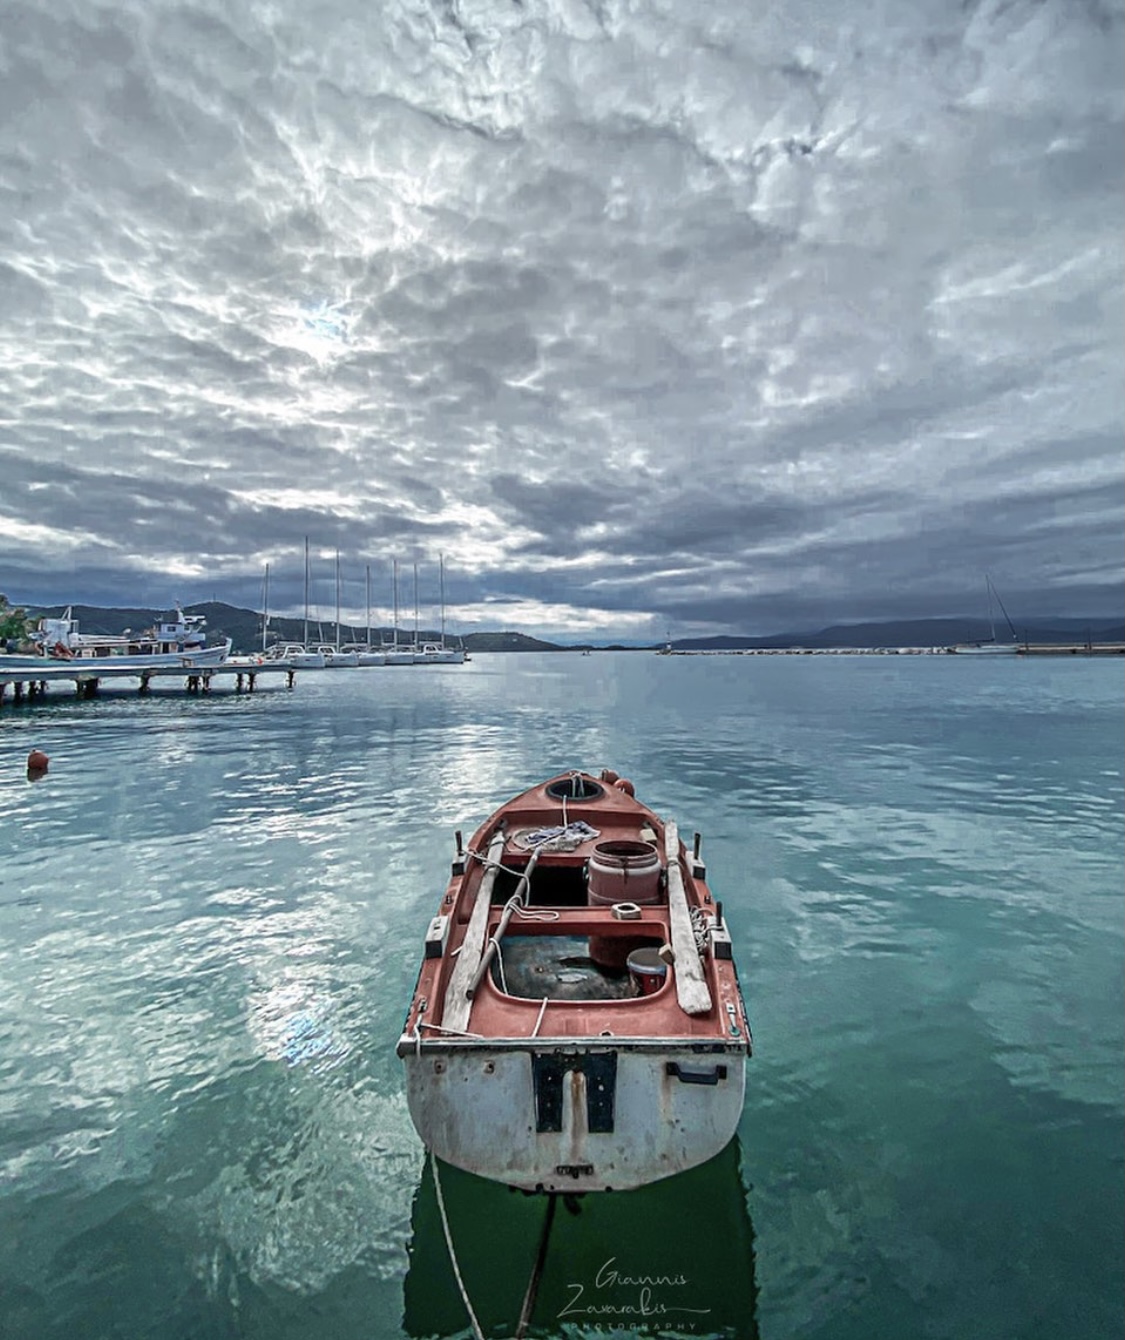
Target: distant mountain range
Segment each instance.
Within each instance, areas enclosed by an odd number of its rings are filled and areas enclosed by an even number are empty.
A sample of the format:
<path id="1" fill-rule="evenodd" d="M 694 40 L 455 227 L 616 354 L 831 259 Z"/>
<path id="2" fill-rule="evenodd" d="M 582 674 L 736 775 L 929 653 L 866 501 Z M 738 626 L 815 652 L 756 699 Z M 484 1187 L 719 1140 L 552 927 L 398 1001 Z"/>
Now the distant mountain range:
<path id="1" fill-rule="evenodd" d="M 722 636 L 672 640 L 671 647 L 680 651 L 810 648 L 943 647 L 962 642 L 987 640 L 991 633 L 987 621 L 970 617 L 836 625 L 815 632 L 803 631 L 760 637 Z M 1125 643 L 1125 621 L 1070 619 L 1026 620 L 1017 627 L 1021 640 L 1036 643 Z M 631 647 L 585 643 L 558 644 L 509 630 L 445 636 L 448 644 L 479 652 L 564 651 L 583 649 L 652 650 L 669 644 L 663 642 Z M 231 637 L 236 652 L 249 653 L 262 647 L 262 614 L 217 601 L 185 606 L 185 612 L 205 615 L 210 637 Z M 168 611 L 132 608 L 123 609 L 76 605 L 71 607 L 83 633 L 119 634 L 127 629 L 139 631 L 157 622 Z M 268 635 L 270 642 L 300 642 L 304 634 L 304 620 L 270 615 Z M 310 641 L 335 643 L 335 624 L 310 624 Z M 339 633 L 342 644 L 366 641 L 366 627 L 343 624 Z M 372 642 L 388 643 L 394 640 L 390 626 L 372 627 Z M 28 610 L 36 617 L 60 615 L 64 606 Z M 397 641 L 401 644 L 413 641 L 413 629 L 399 628 Z M 419 640 L 438 640 L 438 630 L 419 628 Z"/>
<path id="2" fill-rule="evenodd" d="M 960 643 L 990 640 L 992 630 L 987 620 L 976 618 L 944 618 L 940 619 L 879 622 L 831 626 L 822 630 L 785 633 L 759 638 L 731 636 L 676 640 L 671 644 L 675 650 L 714 650 L 773 649 L 799 647 L 815 649 L 830 648 L 943 647 Z M 1017 627 L 1020 643 L 1125 643 L 1125 622 L 1067 618 L 1022 621 Z"/>
<path id="3" fill-rule="evenodd" d="M 263 644 L 261 612 L 243 609 L 221 602 L 206 602 L 183 606 L 185 613 L 205 615 L 209 640 L 231 637 L 234 652 L 246 654 L 260 650 Z M 138 632 L 152 626 L 171 613 L 169 609 L 115 608 L 73 605 L 71 609 L 82 633 L 112 635 L 129 630 Z M 551 651 L 568 649 L 515 632 L 474 633 L 465 637 L 446 634 L 446 645 L 480 651 Z M 304 641 L 305 620 L 270 615 L 267 644 Z M 336 639 L 335 623 L 309 622 L 309 640 L 314 644 L 334 644 Z M 340 640 L 343 645 L 367 641 L 367 627 L 341 623 Z M 391 626 L 372 625 L 371 640 L 376 644 L 389 644 L 395 640 Z M 28 608 L 28 615 L 34 618 L 60 616 L 65 606 Z M 438 641 L 440 630 L 419 627 L 418 641 Z M 400 645 L 410 644 L 414 638 L 413 628 L 399 627 L 397 640 Z"/>

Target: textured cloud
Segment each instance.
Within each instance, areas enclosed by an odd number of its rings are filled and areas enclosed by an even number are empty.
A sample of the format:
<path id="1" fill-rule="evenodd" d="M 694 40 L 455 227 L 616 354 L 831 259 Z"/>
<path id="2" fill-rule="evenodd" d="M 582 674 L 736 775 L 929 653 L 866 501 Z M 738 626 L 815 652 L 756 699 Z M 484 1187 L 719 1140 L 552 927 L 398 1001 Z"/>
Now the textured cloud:
<path id="1" fill-rule="evenodd" d="M 1105 613 L 1121 606 L 1123 558 L 1121 136 L 1125 110 L 1122 4 L 1049 0 L 843 4 L 530 0 L 391 0 L 387 5 L 200 0 L 8 0 L 0 41 L 0 587 L 24 602 L 165 603 L 173 597 L 255 603 L 269 561 L 276 608 L 300 606 L 305 535 L 312 538 L 321 604 L 340 550 L 348 609 L 362 610 L 367 566 L 386 612 L 392 559 L 421 564 L 427 600 L 441 553 L 460 620 L 554 632 L 768 631 L 847 619 L 978 612 L 985 570 L 1023 613 Z"/>

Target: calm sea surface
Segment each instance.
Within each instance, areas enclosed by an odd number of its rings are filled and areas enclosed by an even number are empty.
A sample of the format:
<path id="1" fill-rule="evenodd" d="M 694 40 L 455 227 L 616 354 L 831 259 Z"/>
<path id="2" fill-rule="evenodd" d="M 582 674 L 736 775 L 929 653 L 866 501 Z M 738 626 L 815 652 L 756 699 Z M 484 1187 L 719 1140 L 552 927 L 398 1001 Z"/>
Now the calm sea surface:
<path id="1" fill-rule="evenodd" d="M 704 1170 L 637 1192 L 584 1200 L 558 1212 L 534 1317 L 533 1335 L 670 1334 L 889 1340 L 1105 1340 L 1123 1333 L 1123 932 L 1125 684 L 1120 663 L 957 657 L 666 657 L 626 654 L 479 657 L 464 667 L 349 670 L 299 676 L 296 687 L 191 700 L 171 691 L 0 709 L 0 1337 L 353 1340 L 461 1334 L 469 1325 L 446 1254 L 433 1176 L 410 1122 L 394 1047 L 415 976 L 421 936 L 446 880 L 455 828 L 469 833 L 498 802 L 556 770 L 610 766 L 634 780 L 640 798 L 703 838 L 710 884 L 726 906 L 756 1040 L 739 1140 Z M 535 1254 L 544 1201 L 438 1170 L 468 1296 L 487 1334 L 512 1336 Z M 48 778 L 30 785 L 23 764 L 32 746 L 51 755 Z"/>

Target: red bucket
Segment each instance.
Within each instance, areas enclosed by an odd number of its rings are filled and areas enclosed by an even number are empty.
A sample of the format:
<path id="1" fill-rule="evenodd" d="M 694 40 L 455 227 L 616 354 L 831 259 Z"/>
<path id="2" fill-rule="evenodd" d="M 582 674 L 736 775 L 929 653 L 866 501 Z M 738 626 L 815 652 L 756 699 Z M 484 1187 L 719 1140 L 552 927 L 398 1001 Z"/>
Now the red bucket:
<path id="1" fill-rule="evenodd" d="M 633 983 L 639 995 L 648 996 L 656 994 L 662 988 L 667 976 L 668 966 L 656 948 L 646 946 L 632 951 L 627 958 L 627 966 Z"/>

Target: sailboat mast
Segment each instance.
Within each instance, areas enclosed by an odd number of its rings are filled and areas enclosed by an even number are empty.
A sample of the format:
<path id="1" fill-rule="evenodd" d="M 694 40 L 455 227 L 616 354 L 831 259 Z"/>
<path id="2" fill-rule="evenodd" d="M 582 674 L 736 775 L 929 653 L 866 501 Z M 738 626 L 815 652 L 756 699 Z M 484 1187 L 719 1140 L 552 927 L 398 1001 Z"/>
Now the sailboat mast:
<path id="1" fill-rule="evenodd" d="M 335 649 L 339 652 L 341 645 L 340 629 L 341 617 L 341 596 L 340 563 L 339 551 L 336 549 L 336 624 Z"/>
<path id="2" fill-rule="evenodd" d="M 419 612 L 418 589 L 418 564 L 414 561 L 413 570 L 414 617 L 414 623 L 413 644 L 416 650 L 418 646 L 419 630 Z"/>
<path id="3" fill-rule="evenodd" d="M 310 574 L 309 551 L 309 541 L 306 535 L 305 543 L 304 588 L 304 615 L 303 648 L 308 649 L 309 633 L 309 588 Z"/>
<path id="4" fill-rule="evenodd" d="M 393 648 L 397 650 L 399 608 L 398 599 L 398 562 L 397 558 L 393 560 L 393 627 L 392 631 L 393 641 Z"/>
<path id="5" fill-rule="evenodd" d="M 444 584 L 444 572 L 443 555 L 439 554 L 439 581 L 440 603 L 440 643 L 443 651 L 445 647 L 445 607 Z"/>
<path id="6" fill-rule="evenodd" d="M 365 566 L 366 588 L 366 645 L 369 652 L 371 649 L 371 579 L 370 564 Z"/>
<path id="7" fill-rule="evenodd" d="M 1017 631 L 1009 616 L 998 591 L 993 587 L 993 591 L 996 601 L 1002 612 L 1011 634 L 1012 641 L 1016 643 L 1019 639 Z"/>
<path id="8" fill-rule="evenodd" d="M 265 652 L 267 644 L 267 638 L 269 615 L 269 577 L 270 565 L 266 562 L 263 586 L 263 608 L 262 631 L 262 651 Z"/>

